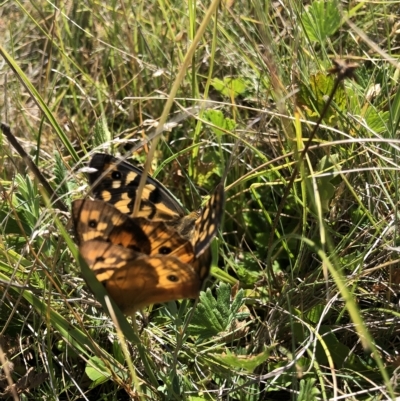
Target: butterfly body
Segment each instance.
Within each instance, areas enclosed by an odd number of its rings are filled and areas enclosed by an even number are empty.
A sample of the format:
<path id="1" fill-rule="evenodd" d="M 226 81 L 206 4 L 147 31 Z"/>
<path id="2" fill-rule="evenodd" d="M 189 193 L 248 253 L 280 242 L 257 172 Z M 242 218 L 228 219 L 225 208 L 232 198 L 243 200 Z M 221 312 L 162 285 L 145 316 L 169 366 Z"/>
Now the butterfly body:
<path id="1" fill-rule="evenodd" d="M 90 163 L 92 170 L 89 179 L 96 200 L 78 200 L 73 202 L 72 213 L 79 249 L 86 262 L 106 288 L 109 294 L 125 314 L 131 314 L 146 305 L 184 298 L 196 298 L 209 274 L 211 263 L 211 251 L 209 246 L 216 233 L 223 213 L 224 197 L 224 188 L 220 185 L 201 211 L 187 214 L 179 203 L 162 184 L 147 176 L 138 215 L 133 217 L 133 208 L 142 171 L 126 162 L 105 154 L 95 154 Z"/>

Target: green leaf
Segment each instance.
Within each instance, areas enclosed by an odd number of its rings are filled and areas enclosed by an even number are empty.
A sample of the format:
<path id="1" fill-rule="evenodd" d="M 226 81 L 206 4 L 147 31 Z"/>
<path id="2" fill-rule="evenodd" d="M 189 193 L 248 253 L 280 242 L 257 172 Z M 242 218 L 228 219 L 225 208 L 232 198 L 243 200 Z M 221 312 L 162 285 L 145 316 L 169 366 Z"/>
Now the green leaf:
<path id="1" fill-rule="evenodd" d="M 99 357 L 95 356 L 90 358 L 86 367 L 85 372 L 90 379 L 94 382 L 92 385 L 98 385 L 107 381 L 111 377 L 111 373 L 109 369 L 108 370 L 103 361 Z"/>
<path id="2" fill-rule="evenodd" d="M 339 155 L 335 154 L 331 155 L 327 155 L 322 157 L 317 166 L 317 171 L 324 175 L 317 177 L 317 182 L 319 194 L 320 199 L 323 212 L 328 212 L 330 209 L 330 203 L 334 196 L 336 188 L 336 186 L 331 183 L 337 177 L 337 173 L 342 169 L 338 163 L 339 159 Z"/>
<path id="3" fill-rule="evenodd" d="M 205 187 L 209 187 L 211 178 L 214 174 L 215 175 L 220 178 L 222 174 L 221 167 L 220 158 L 220 154 L 217 152 L 210 151 L 204 159 L 202 164 L 198 166 L 197 171 L 196 181 L 199 186 Z"/>
<path id="4" fill-rule="evenodd" d="M 339 29 L 341 20 L 338 5 L 336 1 L 331 1 L 314 1 L 308 9 L 306 13 L 302 15 L 302 20 L 303 26 L 310 40 L 323 44 L 327 38 L 335 33 Z"/>
<path id="5" fill-rule="evenodd" d="M 20 211 L 21 210 L 13 209 L 16 210 L 12 213 L 6 206 L 3 210 L 0 210 L 1 234 L 3 235 L 7 234 L 30 235 L 32 231 L 32 226 L 25 217 L 25 214 Z M 25 237 L 21 240 L 26 243 Z M 18 215 L 16 220 L 14 214 Z M 15 239 L 18 240 L 18 238 Z"/>
<path id="6" fill-rule="evenodd" d="M 95 148 L 96 147 L 105 143 L 111 142 L 112 138 L 112 137 L 110 132 L 108 128 L 107 120 L 104 114 L 102 117 L 96 121 L 94 128 L 93 144 Z"/>
<path id="7" fill-rule="evenodd" d="M 31 81 L 23 71 L 20 67 L 18 63 L 10 56 L 2 46 L 0 46 L 0 53 L 4 59 L 12 69 L 21 82 L 22 82 L 26 89 L 35 101 L 36 105 L 39 107 L 42 112 L 46 117 L 48 121 L 55 131 L 57 135 L 72 157 L 75 162 L 78 163 L 80 159 L 74 147 L 70 141 L 67 135 L 66 136 L 52 113 L 46 103 L 42 98 Z"/>
<path id="8" fill-rule="evenodd" d="M 212 79 L 211 84 L 215 89 L 223 95 L 233 99 L 239 95 L 243 95 L 251 86 L 248 80 L 242 78 L 224 77 L 223 81 L 217 78 Z"/>
<path id="9" fill-rule="evenodd" d="M 13 205 L 18 211 L 18 213 L 23 213 L 23 221 L 27 222 L 30 227 L 35 227 L 37 222 L 40 218 L 41 211 L 40 210 L 40 199 L 37 186 L 31 179 L 28 175 L 24 177 L 18 174 L 15 178 L 18 187 L 18 191 L 13 199 Z"/>
<path id="10" fill-rule="evenodd" d="M 243 369 L 252 374 L 254 370 L 268 359 L 270 354 L 270 350 L 268 349 L 263 352 L 257 355 L 250 356 L 242 355 L 235 355 L 228 350 L 226 355 L 213 356 L 214 358 L 231 369 L 233 368 L 238 369 Z"/>
<path id="11" fill-rule="evenodd" d="M 313 401 L 319 399 L 320 390 L 314 385 L 317 381 L 317 379 L 315 378 L 307 378 L 309 379 L 304 379 L 300 380 L 300 390 L 299 394 L 297 398 L 298 401 Z"/>
<path id="12" fill-rule="evenodd" d="M 364 375 L 369 376 L 374 374 L 373 367 L 365 364 L 361 358 L 357 355 L 346 345 L 340 342 L 339 341 L 335 333 L 331 327 L 326 325 L 321 325 L 319 329 L 319 333 L 322 338 L 323 342 L 319 341 L 317 343 L 315 354 L 316 360 L 319 364 L 326 365 L 328 364 L 328 357 L 332 359 L 336 368 L 340 369 L 344 368 L 353 371 L 358 372 Z M 303 326 L 298 323 L 294 323 L 293 330 L 294 339 L 299 342 L 305 341 L 307 334 L 307 330 L 305 330 Z"/>
<path id="13" fill-rule="evenodd" d="M 217 279 L 218 281 L 222 281 L 229 284 L 234 285 L 237 281 L 237 279 L 224 270 L 213 264 L 212 267 L 211 273 L 213 277 Z"/>
<path id="14" fill-rule="evenodd" d="M 331 75 L 326 75 L 319 71 L 317 74 L 310 76 L 310 82 L 300 84 L 300 93 L 298 97 L 298 103 L 305 111 L 308 116 L 316 120 L 325 108 L 325 105 L 332 93 L 335 83 L 335 78 Z M 336 110 L 344 111 L 346 107 L 346 96 L 342 83 L 337 88 L 333 96 L 333 102 L 328 109 L 324 117 L 324 121 L 328 121 L 333 125 L 338 117 L 338 111 Z"/>
<path id="15" fill-rule="evenodd" d="M 210 127 L 215 134 L 220 136 L 224 134 L 223 130 L 231 132 L 236 128 L 236 124 L 234 120 L 225 117 L 221 111 L 217 110 L 206 110 L 203 116 L 205 120 L 209 122 L 216 127 L 210 126 Z M 222 130 L 215 128 L 219 126 Z"/>
<path id="16" fill-rule="evenodd" d="M 277 375 L 271 383 L 271 390 L 276 390 L 287 387 L 293 385 L 293 373 L 290 371 L 283 371 L 282 373 L 278 374 Z M 269 362 L 266 371 L 270 372 L 274 370 L 279 369 L 285 368 L 286 364 L 287 366 L 287 361 L 281 361 L 277 362 Z"/>
<path id="17" fill-rule="evenodd" d="M 56 190 L 58 196 L 69 194 L 71 189 L 70 185 L 70 180 L 66 178 L 68 177 L 68 172 L 64 165 L 63 160 L 58 152 L 54 152 L 55 164 L 54 168 L 55 184 L 57 185 Z M 68 196 L 64 199 L 68 201 Z"/>
<path id="18" fill-rule="evenodd" d="M 263 273 L 261 269 L 259 261 L 255 258 L 253 253 L 248 252 L 244 252 L 243 255 L 242 262 L 237 263 L 235 270 L 241 284 L 247 288 L 251 288 L 254 287 L 255 283 L 260 280 Z"/>
<path id="19" fill-rule="evenodd" d="M 243 304 L 243 300 L 244 294 L 243 289 L 239 291 L 231 304 L 230 300 L 231 292 L 231 287 L 226 284 L 222 283 L 217 290 L 217 298 L 214 298 L 210 289 L 200 294 L 200 301 L 195 312 L 189 328 L 189 333 L 193 335 L 199 335 L 200 339 L 207 338 L 229 330 L 232 323 L 235 319 L 240 319 L 248 316 L 248 313 L 244 313 L 238 314 L 239 309 Z"/>
<path id="20" fill-rule="evenodd" d="M 318 323 L 320 320 L 322 316 L 324 321 L 325 320 L 331 315 L 331 310 L 329 309 L 327 314 L 323 315 L 325 309 L 325 305 L 323 304 L 317 304 L 317 305 L 307 312 L 306 316 L 310 321 L 314 323 Z"/>
<path id="21" fill-rule="evenodd" d="M 380 134 L 388 131 L 388 127 L 390 124 L 389 120 L 390 116 L 389 111 L 378 111 L 373 107 L 368 107 L 368 108 L 364 116 L 364 118 L 369 128 L 376 133 Z"/>

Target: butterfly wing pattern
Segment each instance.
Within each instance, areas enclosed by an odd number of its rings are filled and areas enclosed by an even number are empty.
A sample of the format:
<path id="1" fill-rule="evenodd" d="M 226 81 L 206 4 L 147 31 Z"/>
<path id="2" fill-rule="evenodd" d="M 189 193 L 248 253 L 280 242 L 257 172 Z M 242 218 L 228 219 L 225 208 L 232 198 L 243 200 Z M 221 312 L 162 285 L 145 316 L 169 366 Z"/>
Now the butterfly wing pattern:
<path id="1" fill-rule="evenodd" d="M 72 216 L 77 240 L 81 254 L 109 294 L 124 313 L 131 315 L 139 309 L 151 304 L 186 298 L 197 298 L 204 282 L 209 274 L 211 263 L 211 251 L 209 246 L 218 229 L 223 214 L 224 202 L 224 188 L 219 184 L 201 212 L 193 212 L 187 215 L 182 206 L 164 186 L 153 178 L 148 177 L 141 198 L 141 204 L 138 216 L 132 217 L 133 208 L 141 175 L 141 170 L 110 155 L 98 153 L 94 155 L 89 164 L 93 172 L 88 176 L 96 200 L 75 200 L 72 206 Z"/>
<path id="2" fill-rule="evenodd" d="M 178 235 L 162 221 L 152 221 L 142 217 L 132 218 L 122 213 L 117 209 L 111 205 L 99 200 L 85 200 L 81 199 L 73 201 L 72 208 L 72 213 L 77 240 L 79 244 L 93 239 L 101 240 L 126 247 L 145 254 L 152 255 L 157 254 L 164 255 L 169 254 L 175 249 L 182 247 L 188 252 L 193 252 L 193 247 L 188 241 Z"/>
<path id="3" fill-rule="evenodd" d="M 224 188 L 222 184 L 219 184 L 216 188 L 214 193 L 210 198 L 199 217 L 195 222 L 193 244 L 196 256 L 200 256 L 206 249 L 208 249 L 211 242 L 218 230 L 223 213 L 224 203 Z"/>
<path id="4" fill-rule="evenodd" d="M 96 153 L 92 158 L 89 164 L 90 169 L 97 170 L 89 175 L 89 181 L 95 198 L 110 203 L 123 213 L 132 216 L 137 191 L 142 173 L 140 169 L 126 162 L 107 154 Z M 177 220 L 186 214 L 184 208 L 175 199 L 171 193 L 160 183 L 154 179 L 148 176 L 146 182 L 141 198 L 141 205 L 139 213 L 137 217 L 145 217 L 151 220 Z"/>
<path id="5" fill-rule="evenodd" d="M 114 300 L 123 312 L 128 315 L 132 315 L 138 310 L 150 304 L 166 302 L 178 299 L 197 297 L 201 287 L 201 283 L 199 277 L 191 266 L 172 256 L 159 255 L 151 256 L 137 252 L 132 249 L 97 240 L 91 240 L 83 243 L 80 247 L 81 254 L 98 279 L 105 287 L 108 293 Z"/>

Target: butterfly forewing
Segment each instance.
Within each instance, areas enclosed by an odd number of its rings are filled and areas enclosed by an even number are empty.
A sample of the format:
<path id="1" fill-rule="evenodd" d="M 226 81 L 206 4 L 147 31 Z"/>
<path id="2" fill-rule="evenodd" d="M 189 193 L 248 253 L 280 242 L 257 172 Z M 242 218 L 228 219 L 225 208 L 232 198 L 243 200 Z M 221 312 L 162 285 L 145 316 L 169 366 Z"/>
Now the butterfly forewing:
<path id="1" fill-rule="evenodd" d="M 98 200 L 75 200 L 72 206 L 72 213 L 75 229 L 79 243 L 91 240 L 97 239 L 109 242 L 115 245 L 120 245 L 148 255 L 161 254 L 166 255 L 171 253 L 175 250 L 179 249 L 181 254 L 188 254 L 193 256 L 193 247 L 189 241 L 183 238 L 161 221 L 151 221 L 144 218 L 131 218 L 123 214 L 114 207 Z"/>
<path id="2" fill-rule="evenodd" d="M 224 207 L 224 188 L 222 184 L 217 186 L 215 191 L 203 209 L 200 216 L 197 220 L 195 224 L 193 241 L 195 254 L 198 257 L 208 248 L 217 231 L 222 219 Z"/>
<path id="3" fill-rule="evenodd" d="M 166 302 L 178 299 L 198 297 L 201 286 L 201 282 L 193 267 L 172 256 L 147 256 L 130 249 L 100 241 L 93 240 L 83 243 L 80 247 L 81 254 L 90 268 L 94 271 L 99 281 L 103 283 L 107 291 L 124 313 L 132 314 L 139 309 L 150 304 Z"/>
<path id="4" fill-rule="evenodd" d="M 138 216 L 132 216 L 137 191 L 142 173 L 140 169 L 128 163 L 107 154 L 95 153 L 91 160 L 89 166 L 97 171 L 89 174 L 89 181 L 92 187 L 93 194 L 97 198 L 112 204 L 123 213 L 127 214 L 133 217 L 144 217 L 157 220 L 175 220 L 185 215 L 185 210 L 165 187 L 160 183 L 151 177 L 147 177 L 146 182 L 141 198 L 141 204 Z"/>

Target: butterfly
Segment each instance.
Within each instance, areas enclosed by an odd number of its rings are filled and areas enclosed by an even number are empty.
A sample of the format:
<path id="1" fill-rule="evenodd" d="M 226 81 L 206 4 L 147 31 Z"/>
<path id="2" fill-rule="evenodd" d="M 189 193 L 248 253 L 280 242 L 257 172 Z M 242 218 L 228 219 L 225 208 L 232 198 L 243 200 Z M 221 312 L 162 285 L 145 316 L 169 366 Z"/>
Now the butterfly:
<path id="1" fill-rule="evenodd" d="M 223 185 L 219 185 L 202 210 L 187 215 L 183 208 L 163 185 L 151 177 L 147 178 L 142 196 L 138 216 L 131 217 L 142 170 L 106 154 L 95 154 L 90 163 L 89 183 L 93 185 L 93 193 L 97 200 L 78 200 L 73 202 L 72 215 L 79 248 L 82 255 L 99 280 L 104 284 L 109 294 L 125 314 L 130 314 L 147 305 L 185 298 L 196 298 L 209 274 L 211 259 L 210 243 L 218 228 L 223 213 L 224 197 Z"/>

